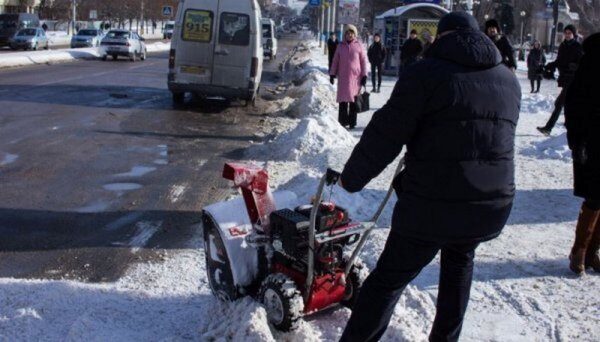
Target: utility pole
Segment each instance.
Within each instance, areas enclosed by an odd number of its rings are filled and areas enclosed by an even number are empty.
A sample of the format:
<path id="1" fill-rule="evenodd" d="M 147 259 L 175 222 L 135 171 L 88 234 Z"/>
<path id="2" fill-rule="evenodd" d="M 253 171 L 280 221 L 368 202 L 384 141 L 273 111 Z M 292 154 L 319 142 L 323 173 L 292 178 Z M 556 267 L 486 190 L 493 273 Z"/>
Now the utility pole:
<path id="1" fill-rule="evenodd" d="M 320 19 L 319 38 L 319 47 L 321 47 L 323 42 L 323 38 L 324 26 L 324 21 L 325 17 L 324 12 L 324 5 L 325 4 L 321 3 L 320 8 Z"/>
<path id="2" fill-rule="evenodd" d="M 77 5 L 76 0 L 72 0 L 72 19 L 71 32 L 74 36 L 76 34 L 75 29 L 76 31 L 76 9 Z"/>
<path id="3" fill-rule="evenodd" d="M 552 9 L 553 13 L 553 24 L 551 36 L 551 50 L 553 53 L 555 46 L 556 38 L 558 22 L 559 8 L 559 1 L 557 0 L 553 0 L 553 5 Z"/>

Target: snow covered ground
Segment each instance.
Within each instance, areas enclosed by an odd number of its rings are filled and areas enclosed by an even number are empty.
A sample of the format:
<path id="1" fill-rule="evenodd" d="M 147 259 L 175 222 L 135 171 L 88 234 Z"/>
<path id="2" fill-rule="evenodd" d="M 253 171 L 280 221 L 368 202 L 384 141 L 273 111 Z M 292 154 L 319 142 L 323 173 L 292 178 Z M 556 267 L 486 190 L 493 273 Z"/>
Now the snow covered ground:
<path id="1" fill-rule="evenodd" d="M 600 341 L 600 277 L 592 273 L 578 279 L 569 272 L 567 256 L 574 237 L 574 226 L 581 201 L 572 196 L 572 180 L 570 160 L 561 124 L 549 139 L 537 133 L 535 127 L 545 123 L 558 90 L 555 82 L 543 82 L 541 94 L 530 94 L 525 73 L 518 72 L 524 92 L 521 117 L 517 133 L 517 179 L 518 191 L 512 216 L 503 234 L 497 239 L 478 248 L 471 300 L 462 335 L 463 341 Z M 284 334 L 273 330 L 267 323 L 265 310 L 251 299 L 245 298 L 234 303 L 219 303 L 210 293 L 205 273 L 205 264 L 201 238 L 199 234 L 187 249 L 165 251 L 163 261 L 135 266 L 119 282 L 107 284 L 84 284 L 66 281 L 0 279 L 0 340 L 123 340 L 274 341 L 333 341 L 339 337 L 351 311 L 338 308 L 305 318 L 297 332 Z M 338 126 L 334 90 L 328 83 L 325 55 L 313 46 L 312 61 L 298 69 L 303 81 L 289 91 L 287 98 L 279 100 L 285 116 L 266 118 L 278 122 L 278 133 L 270 142 L 254 146 L 247 151 L 247 159 L 262 163 L 268 168 L 274 188 L 294 191 L 303 203 L 308 201 L 327 165 L 340 170 L 373 112 L 360 114 L 358 127 L 350 132 Z M 424 270 L 406 290 L 395 311 L 383 341 L 426 341 L 435 310 L 439 264 L 436 260 Z M 349 208 L 355 219 L 369 218 L 391 181 L 393 165 L 360 193 L 352 196 L 337 188 L 332 195 L 336 202 Z M 371 269 L 383 247 L 389 230 L 383 227 L 373 234 L 361 256 Z M 380 108 L 389 96 L 394 84 L 394 78 L 386 78 L 380 94 L 372 94 L 372 109 Z M 384 214 L 379 226 L 390 226 L 391 203 Z"/>
<path id="2" fill-rule="evenodd" d="M 62 49 L 61 50 L 47 51 L 32 51 L 18 52 L 0 55 L 0 68 L 6 68 L 19 67 L 38 64 L 59 63 L 68 62 L 80 59 L 97 59 L 103 56 L 103 48 L 96 48 Z M 170 43 L 156 42 L 155 43 L 147 44 L 147 50 L 150 54 L 152 52 L 167 51 L 170 49 Z"/>

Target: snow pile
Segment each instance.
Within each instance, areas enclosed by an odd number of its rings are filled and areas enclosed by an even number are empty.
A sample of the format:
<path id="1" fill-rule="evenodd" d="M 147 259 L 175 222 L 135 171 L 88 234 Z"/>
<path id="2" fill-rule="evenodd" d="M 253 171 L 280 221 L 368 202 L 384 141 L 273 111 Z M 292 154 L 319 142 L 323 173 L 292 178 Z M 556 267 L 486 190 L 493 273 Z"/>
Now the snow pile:
<path id="1" fill-rule="evenodd" d="M 540 142 L 531 142 L 531 147 L 527 148 L 522 151 L 523 155 L 542 159 L 542 158 L 562 160 L 569 162 L 572 160 L 571 155 L 571 150 L 569 149 L 565 132 L 559 135 L 547 139 Z"/>
<path id="2" fill-rule="evenodd" d="M 39 64 L 58 63 L 67 62 L 82 59 L 96 59 L 101 58 L 104 54 L 102 48 L 81 48 L 79 49 L 68 49 L 52 51 L 32 51 L 11 53 L 0 55 L 0 68 L 6 68 L 19 67 Z M 171 48 L 169 43 L 156 42 L 158 43 L 147 44 L 147 51 L 150 53 L 154 52 L 167 51 Z"/>

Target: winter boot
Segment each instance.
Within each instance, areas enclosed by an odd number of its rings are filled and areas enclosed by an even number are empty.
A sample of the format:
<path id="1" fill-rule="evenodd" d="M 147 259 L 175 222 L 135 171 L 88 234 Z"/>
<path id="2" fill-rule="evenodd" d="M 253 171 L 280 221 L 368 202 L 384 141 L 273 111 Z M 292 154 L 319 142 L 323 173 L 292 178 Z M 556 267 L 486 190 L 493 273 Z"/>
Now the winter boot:
<path id="1" fill-rule="evenodd" d="M 586 252 L 585 263 L 586 268 L 590 267 L 596 272 L 600 273 L 600 258 L 599 254 L 600 246 L 600 217 L 599 217 L 596 224 L 594 231 Z"/>
<path id="2" fill-rule="evenodd" d="M 582 274 L 585 270 L 586 251 L 589 245 L 600 215 L 600 211 L 591 210 L 583 203 L 579 216 L 576 228 L 576 234 L 574 243 L 569 257 L 570 261 L 570 265 L 569 266 L 572 271 L 577 274 Z"/>
<path id="3" fill-rule="evenodd" d="M 374 85 L 371 92 L 374 93 L 378 92 L 377 91 L 376 87 Z"/>
<path id="4" fill-rule="evenodd" d="M 377 93 L 380 93 L 381 84 L 379 84 L 377 88 Z"/>
<path id="5" fill-rule="evenodd" d="M 551 130 L 548 129 L 544 126 L 540 127 L 537 127 L 537 130 L 545 136 L 549 136 L 551 134 Z"/>

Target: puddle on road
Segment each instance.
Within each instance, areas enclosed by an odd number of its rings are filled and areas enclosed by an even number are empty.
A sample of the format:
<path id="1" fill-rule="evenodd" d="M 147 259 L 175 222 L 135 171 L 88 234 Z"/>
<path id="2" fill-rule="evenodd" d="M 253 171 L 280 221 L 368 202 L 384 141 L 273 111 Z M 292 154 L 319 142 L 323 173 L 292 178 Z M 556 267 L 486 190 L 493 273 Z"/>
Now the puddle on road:
<path id="1" fill-rule="evenodd" d="M 110 203 L 108 202 L 95 202 L 82 207 L 75 209 L 76 212 L 81 213 L 94 213 L 103 212 L 110 207 Z"/>
<path id="2" fill-rule="evenodd" d="M 129 172 L 117 174 L 114 176 L 121 177 L 140 177 L 156 170 L 156 167 L 142 166 L 134 166 Z"/>
<path id="3" fill-rule="evenodd" d="M 136 183 L 110 183 L 112 184 L 107 184 L 103 185 L 103 189 L 110 191 L 128 191 L 140 189 L 144 186 L 141 185 Z"/>
<path id="4" fill-rule="evenodd" d="M 10 164 L 14 162 L 18 159 L 19 156 L 14 154 L 6 153 L 4 153 L 4 158 L 3 156 L 0 160 L 0 166 L 4 166 Z"/>

